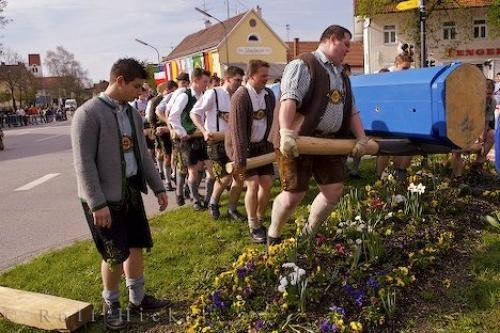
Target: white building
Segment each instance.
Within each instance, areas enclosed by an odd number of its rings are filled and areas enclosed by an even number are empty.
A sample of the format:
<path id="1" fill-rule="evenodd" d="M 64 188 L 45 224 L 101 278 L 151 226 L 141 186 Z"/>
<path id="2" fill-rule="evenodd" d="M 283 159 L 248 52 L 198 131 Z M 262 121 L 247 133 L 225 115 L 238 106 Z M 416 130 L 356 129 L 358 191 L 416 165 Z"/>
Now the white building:
<path id="1" fill-rule="evenodd" d="M 482 68 L 487 78 L 493 78 L 496 73 L 500 72 L 500 35 L 494 36 L 488 23 L 487 13 L 493 1 L 489 0 L 427 0 L 426 5 L 429 15 L 426 26 L 427 30 L 427 38 L 428 60 L 437 65 L 444 64 L 456 61 L 475 64 Z M 355 39 L 362 39 L 364 43 L 364 55 L 365 73 L 374 73 L 384 67 L 388 68 L 393 64 L 395 56 L 400 52 L 400 46 L 405 43 L 415 46 L 415 67 L 419 66 L 419 23 L 418 9 L 403 11 L 398 11 L 393 4 L 384 8 L 384 13 L 376 15 L 370 18 L 355 17 Z M 358 1 L 354 0 L 355 9 L 356 11 Z"/>

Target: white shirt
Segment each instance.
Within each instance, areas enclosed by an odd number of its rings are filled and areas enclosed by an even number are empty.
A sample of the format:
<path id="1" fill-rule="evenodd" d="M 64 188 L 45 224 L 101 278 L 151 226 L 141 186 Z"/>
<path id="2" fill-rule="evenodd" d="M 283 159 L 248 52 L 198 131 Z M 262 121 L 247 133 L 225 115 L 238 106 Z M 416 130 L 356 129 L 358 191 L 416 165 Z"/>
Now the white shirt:
<path id="1" fill-rule="evenodd" d="M 165 115 L 168 116 L 177 96 L 186 91 L 186 88 L 178 88 L 173 92 L 171 97 L 169 101 L 167 103 L 165 111 Z"/>
<path id="2" fill-rule="evenodd" d="M 222 112 L 229 112 L 230 108 L 231 96 L 227 90 L 223 87 L 215 87 L 217 88 L 207 90 L 192 108 L 191 113 L 201 116 L 202 121 L 204 118 L 204 127 L 208 132 L 213 133 L 218 131 L 222 132 L 226 131 L 228 126 L 227 122 L 218 116 L 218 110 Z M 216 98 L 217 93 L 218 109 L 217 111 Z M 219 124 L 219 130 L 217 130 L 217 119 Z"/>
<path id="3" fill-rule="evenodd" d="M 247 83 L 246 85 L 252 104 L 253 110 L 254 112 L 260 110 L 266 110 L 265 97 L 267 95 L 267 91 L 264 89 L 257 93 L 255 89 L 251 85 Z M 267 126 L 267 117 L 263 117 L 263 118 L 259 120 L 253 119 L 252 125 L 252 129 L 250 141 L 253 142 L 261 142 L 264 138 L 266 132 Z"/>
<path id="4" fill-rule="evenodd" d="M 188 103 L 188 95 L 183 90 L 183 93 L 178 94 L 175 99 L 169 113 L 169 121 L 176 134 L 181 138 L 186 136 L 187 132 L 182 125 L 181 119 L 181 115 Z M 197 95 L 193 88 L 191 92 L 198 101 L 201 98 L 202 94 Z M 168 110 L 168 105 L 167 108 Z"/>

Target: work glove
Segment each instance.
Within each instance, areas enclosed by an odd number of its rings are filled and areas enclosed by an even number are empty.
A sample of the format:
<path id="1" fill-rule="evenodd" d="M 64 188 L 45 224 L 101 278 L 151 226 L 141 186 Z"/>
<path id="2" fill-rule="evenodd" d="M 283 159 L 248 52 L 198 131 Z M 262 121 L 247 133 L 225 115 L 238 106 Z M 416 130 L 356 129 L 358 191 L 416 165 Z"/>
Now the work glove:
<path id="1" fill-rule="evenodd" d="M 293 130 L 283 128 L 281 129 L 280 130 L 280 150 L 283 156 L 287 158 L 294 158 L 299 156 L 299 154 L 296 140 L 297 136 Z"/>
<path id="2" fill-rule="evenodd" d="M 357 139 L 356 143 L 351 152 L 351 156 L 354 157 L 361 157 L 367 153 L 367 146 L 370 139 L 366 136 L 364 136 Z"/>

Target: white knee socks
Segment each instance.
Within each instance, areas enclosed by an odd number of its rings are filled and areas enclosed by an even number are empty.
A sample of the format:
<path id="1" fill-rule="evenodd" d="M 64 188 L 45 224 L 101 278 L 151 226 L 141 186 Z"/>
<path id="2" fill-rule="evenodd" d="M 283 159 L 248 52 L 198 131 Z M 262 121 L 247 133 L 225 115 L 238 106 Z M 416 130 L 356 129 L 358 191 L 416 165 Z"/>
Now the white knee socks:
<path id="1" fill-rule="evenodd" d="M 324 195 L 320 192 L 316 197 L 311 205 L 311 209 L 307 224 L 304 229 L 304 233 L 312 235 L 316 232 L 317 228 L 324 222 L 333 210 L 336 204 L 330 204 L 326 199 Z"/>

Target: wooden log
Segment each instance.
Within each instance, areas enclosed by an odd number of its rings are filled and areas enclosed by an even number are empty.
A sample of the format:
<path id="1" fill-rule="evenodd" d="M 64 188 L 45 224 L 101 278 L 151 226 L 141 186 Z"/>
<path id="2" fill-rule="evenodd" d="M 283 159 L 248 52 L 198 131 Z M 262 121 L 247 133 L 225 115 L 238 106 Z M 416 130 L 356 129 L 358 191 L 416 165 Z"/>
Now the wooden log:
<path id="1" fill-rule="evenodd" d="M 211 133 L 210 141 L 215 142 L 224 141 L 225 135 L 225 133 L 223 132 L 215 132 Z M 202 138 L 204 137 L 202 132 L 197 129 L 196 131 L 191 134 L 190 135 L 191 138 Z M 172 131 L 172 138 L 175 139 L 177 138 L 175 131 Z"/>
<path id="2" fill-rule="evenodd" d="M 59 297 L 13 289 L 4 287 L 0 287 L 0 315 L 11 321 L 16 323 L 46 330 L 69 331 L 73 331 L 85 324 L 89 322 L 93 319 L 93 308 L 91 304 Z"/>
<path id="3" fill-rule="evenodd" d="M 352 139 L 331 139 L 301 136 L 297 138 L 297 144 L 300 155 L 346 155 L 350 154 L 356 143 L 356 140 Z M 275 161 L 275 152 L 247 159 L 247 164 L 246 169 L 251 169 L 266 165 Z M 373 140 L 368 142 L 367 148 L 368 148 L 367 154 L 370 155 L 376 154 L 378 150 L 378 144 Z M 226 170 L 230 175 L 234 169 L 234 162 L 230 162 L 226 164 Z"/>
<path id="4" fill-rule="evenodd" d="M 275 154 L 274 152 L 266 154 L 255 157 L 249 158 L 247 160 L 246 168 L 247 170 L 257 168 L 274 162 L 275 160 Z M 228 162 L 225 167 L 228 174 L 232 173 L 234 169 L 234 162 Z"/>
<path id="5" fill-rule="evenodd" d="M 356 144 L 356 139 L 333 139 L 301 136 L 297 138 L 297 145 L 300 154 L 305 155 L 349 155 Z M 377 142 L 374 140 L 370 140 L 367 145 L 367 155 L 373 155 L 377 153 L 379 148 Z"/>
<path id="6" fill-rule="evenodd" d="M 450 74 L 446 80 L 445 92 L 446 96 L 446 134 L 447 138 L 460 148 L 468 147 L 474 143 L 484 130 L 485 122 L 485 103 L 486 81 L 484 75 L 475 65 L 469 64 L 463 64 Z"/>

